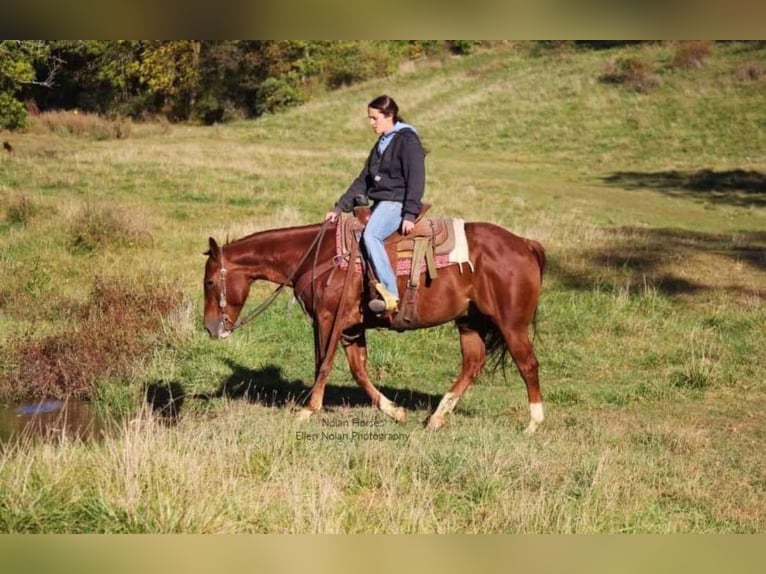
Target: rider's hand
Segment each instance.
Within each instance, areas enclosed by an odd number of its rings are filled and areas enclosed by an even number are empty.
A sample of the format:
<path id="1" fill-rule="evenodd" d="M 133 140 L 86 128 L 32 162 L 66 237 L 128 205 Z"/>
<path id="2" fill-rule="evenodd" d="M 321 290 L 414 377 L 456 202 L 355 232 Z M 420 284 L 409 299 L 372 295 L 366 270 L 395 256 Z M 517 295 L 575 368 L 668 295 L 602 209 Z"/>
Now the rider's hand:
<path id="1" fill-rule="evenodd" d="M 401 231 L 402 235 L 407 235 L 411 232 L 414 227 L 414 222 L 407 220 L 403 220 L 402 223 L 401 227 Z"/>
<path id="2" fill-rule="evenodd" d="M 335 211 L 331 211 L 327 213 L 325 217 L 325 221 L 335 222 L 338 216 L 338 215 Z"/>

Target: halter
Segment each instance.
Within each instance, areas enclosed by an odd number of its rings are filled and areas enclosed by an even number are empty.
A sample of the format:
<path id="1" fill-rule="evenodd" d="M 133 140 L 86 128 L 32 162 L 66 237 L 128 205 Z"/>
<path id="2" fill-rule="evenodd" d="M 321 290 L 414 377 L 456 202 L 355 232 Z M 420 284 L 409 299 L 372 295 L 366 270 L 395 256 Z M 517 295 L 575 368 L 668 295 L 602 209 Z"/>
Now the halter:
<path id="1" fill-rule="evenodd" d="M 328 221 L 325 221 L 321 226 L 318 233 L 288 278 L 277 286 L 273 292 L 268 296 L 266 300 L 250 311 L 246 317 L 238 319 L 235 324 L 231 319 L 225 310 L 228 305 L 227 296 L 226 278 L 228 272 L 224 265 L 223 251 L 221 249 L 221 259 L 219 275 L 220 277 L 220 292 L 219 301 L 220 317 L 219 324 L 222 332 L 229 334 L 253 320 L 262 313 L 271 305 L 285 287 L 289 286 L 296 277 L 301 266 L 306 260 L 311 252 L 321 241 L 326 231 Z M 314 259 L 314 263 L 311 270 L 312 276 L 312 286 L 315 278 L 316 265 L 318 256 L 318 249 Z"/>
<path id="2" fill-rule="evenodd" d="M 221 252 L 221 267 L 219 272 L 220 278 L 220 295 L 219 299 L 220 319 L 220 332 L 226 332 L 230 333 L 234 330 L 234 326 L 226 311 L 227 304 L 227 285 L 226 281 L 227 271 L 223 263 L 223 255 Z M 228 329 L 229 325 L 231 325 L 231 329 Z"/>

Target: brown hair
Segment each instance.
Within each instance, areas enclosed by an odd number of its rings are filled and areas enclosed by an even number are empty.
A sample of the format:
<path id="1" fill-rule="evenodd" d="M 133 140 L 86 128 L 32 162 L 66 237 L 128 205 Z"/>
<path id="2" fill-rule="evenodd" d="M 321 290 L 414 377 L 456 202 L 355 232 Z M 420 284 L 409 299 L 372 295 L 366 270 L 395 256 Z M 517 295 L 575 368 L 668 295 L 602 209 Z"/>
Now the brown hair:
<path id="1" fill-rule="evenodd" d="M 406 121 L 398 115 L 399 108 L 394 99 L 385 94 L 377 97 L 368 103 L 368 107 L 379 111 L 388 116 L 393 116 L 394 123 L 401 121 Z"/>

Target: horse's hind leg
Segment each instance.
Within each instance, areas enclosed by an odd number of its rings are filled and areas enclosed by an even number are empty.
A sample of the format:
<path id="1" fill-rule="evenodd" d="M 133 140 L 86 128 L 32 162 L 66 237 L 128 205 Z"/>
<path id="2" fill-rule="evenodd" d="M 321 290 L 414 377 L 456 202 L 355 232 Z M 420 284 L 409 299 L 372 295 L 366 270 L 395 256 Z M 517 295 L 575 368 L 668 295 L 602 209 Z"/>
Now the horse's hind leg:
<path id="1" fill-rule="evenodd" d="M 349 334 L 344 334 L 342 340 L 345 350 L 350 370 L 357 384 L 364 389 L 374 405 L 384 413 L 398 422 L 405 422 L 407 415 L 405 409 L 397 405 L 381 393 L 372 383 L 367 372 L 367 354 L 365 331 L 361 329 Z"/>
<path id="2" fill-rule="evenodd" d="M 524 432 L 528 435 L 533 434 L 543 421 L 544 413 L 538 375 L 538 363 L 528 333 L 528 325 L 517 325 L 508 329 L 501 329 L 509 350 L 526 385 L 530 411 L 530 422 Z"/>
<path id="3" fill-rule="evenodd" d="M 486 358 L 486 350 L 483 329 L 479 329 L 465 321 L 458 321 L 457 325 L 459 330 L 462 358 L 462 370 L 450 389 L 441 400 L 436 410 L 426 421 L 426 428 L 431 429 L 440 429 L 445 423 L 444 417 L 452 411 L 465 391 L 483 368 Z"/>

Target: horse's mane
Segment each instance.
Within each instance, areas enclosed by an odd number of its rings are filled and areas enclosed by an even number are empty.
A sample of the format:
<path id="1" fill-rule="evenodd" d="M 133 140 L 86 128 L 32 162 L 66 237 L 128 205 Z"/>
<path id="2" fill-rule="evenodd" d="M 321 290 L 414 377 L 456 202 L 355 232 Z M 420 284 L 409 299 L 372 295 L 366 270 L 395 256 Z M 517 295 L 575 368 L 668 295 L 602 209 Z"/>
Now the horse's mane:
<path id="1" fill-rule="evenodd" d="M 239 238 L 231 239 L 227 236 L 224 246 L 232 245 L 232 246 L 252 240 L 265 235 L 277 232 L 300 231 L 311 229 L 315 229 L 321 224 L 314 223 L 312 224 L 307 224 L 299 226 L 280 228 L 274 228 L 261 230 Z"/>

